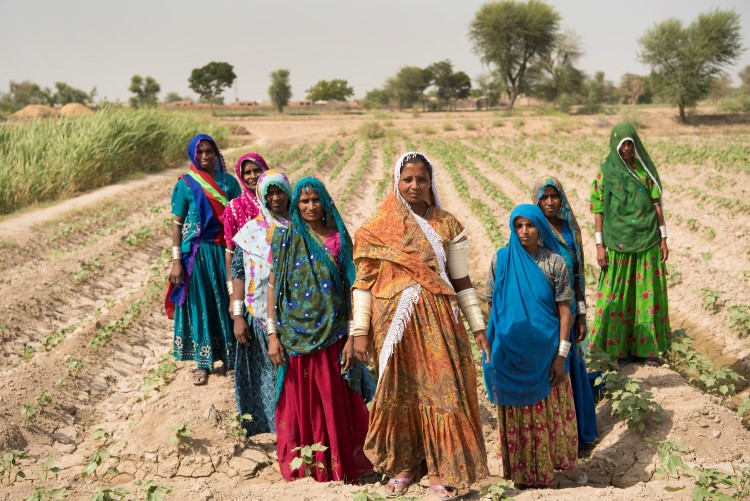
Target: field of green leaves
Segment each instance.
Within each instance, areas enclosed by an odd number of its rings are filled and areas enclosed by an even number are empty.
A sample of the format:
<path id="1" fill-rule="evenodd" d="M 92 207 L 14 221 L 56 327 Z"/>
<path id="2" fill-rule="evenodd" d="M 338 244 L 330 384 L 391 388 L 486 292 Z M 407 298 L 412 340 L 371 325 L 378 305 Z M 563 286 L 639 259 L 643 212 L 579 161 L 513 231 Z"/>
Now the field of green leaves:
<path id="1" fill-rule="evenodd" d="M 77 212 L 54 214 L 42 222 L 0 234 L 0 265 L 9 272 L 0 280 L 2 353 L 0 391 L 6 417 L 0 424 L 0 480 L 13 499 L 88 498 L 93 492 L 100 499 L 160 499 L 171 491 L 176 499 L 193 494 L 195 484 L 227 499 L 239 495 L 277 500 L 320 494 L 333 499 L 376 499 L 377 486 L 335 486 L 325 493 L 309 482 L 283 485 L 274 469 L 272 436 L 245 443 L 237 430 L 248 417 L 236 414 L 230 379 L 212 375 L 205 391 L 194 391 L 185 365 L 171 360 L 171 326 L 161 312 L 170 219 L 168 201 L 173 179 L 159 180 L 146 192 L 124 186 L 114 198 Z M 576 476 L 556 494 L 556 499 L 599 499 L 602 486 L 618 487 L 608 499 L 651 497 L 682 500 L 692 488 L 715 496 L 745 493 L 749 482 L 750 438 L 735 414 L 746 412 L 750 321 L 750 129 L 746 126 L 679 126 L 652 110 L 641 118 L 641 136 L 662 176 L 669 238 L 670 317 L 675 332 L 673 350 L 663 367 L 618 367 L 598 353 L 590 353 L 591 367 L 604 371 L 605 398 L 598 406 L 601 440 L 577 471 Z M 587 209 L 590 183 L 607 151 L 608 134 L 618 117 L 510 117 L 473 113 L 462 115 L 444 115 L 268 119 L 264 117 L 239 121 L 256 142 L 224 153 L 230 168 L 244 151 L 260 151 L 272 167 L 283 169 L 293 181 L 312 174 L 324 181 L 353 235 L 391 189 L 394 161 L 405 151 L 420 150 L 433 161 L 441 204 L 467 227 L 472 238 L 470 273 L 477 288 L 482 288 L 492 254 L 509 239 L 508 217 L 515 204 L 531 202 L 530 185 L 543 174 L 560 178 L 581 224 L 587 253 L 593 255 L 593 221 Z M 489 450 L 494 449 L 494 413 L 480 389 L 483 420 Z M 587 301 L 592 306 L 599 267 L 589 257 L 586 268 Z M 485 492 L 500 495 L 510 488 L 494 477 Z M 179 160 L 187 140 L 181 137 L 173 149 Z M 670 497 L 665 487 L 687 490 Z M 154 167 L 168 167 L 172 160 L 164 159 Z"/>

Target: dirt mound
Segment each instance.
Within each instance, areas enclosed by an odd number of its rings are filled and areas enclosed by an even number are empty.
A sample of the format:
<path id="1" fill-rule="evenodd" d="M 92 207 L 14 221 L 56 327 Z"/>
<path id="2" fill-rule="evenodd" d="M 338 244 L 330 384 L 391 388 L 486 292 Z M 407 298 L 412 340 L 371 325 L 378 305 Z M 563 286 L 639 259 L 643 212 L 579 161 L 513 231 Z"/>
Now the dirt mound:
<path id="1" fill-rule="evenodd" d="M 95 112 L 83 104 L 77 103 L 71 103 L 64 105 L 59 111 L 60 116 L 79 116 L 90 115 Z"/>
<path id="2" fill-rule="evenodd" d="M 44 105 L 27 105 L 27 106 L 13 114 L 12 117 L 24 119 L 25 118 L 35 118 L 54 117 L 59 116 L 60 113 L 52 107 Z"/>

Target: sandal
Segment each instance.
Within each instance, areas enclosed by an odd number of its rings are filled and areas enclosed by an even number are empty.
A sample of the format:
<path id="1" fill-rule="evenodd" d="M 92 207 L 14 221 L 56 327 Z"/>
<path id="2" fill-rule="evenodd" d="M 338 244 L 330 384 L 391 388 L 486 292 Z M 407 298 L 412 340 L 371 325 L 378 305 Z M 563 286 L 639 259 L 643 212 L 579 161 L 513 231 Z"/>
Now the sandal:
<path id="1" fill-rule="evenodd" d="M 430 486 L 435 496 L 436 497 L 441 500 L 454 500 L 463 497 L 463 494 L 459 494 L 459 490 L 438 484 L 436 485 L 432 485 Z M 445 493 L 443 494 L 439 493 Z"/>
<path id="2" fill-rule="evenodd" d="M 392 486 L 393 490 L 389 492 L 390 491 L 385 491 L 387 498 L 396 498 L 404 495 L 408 490 L 414 479 L 413 477 L 409 478 L 392 478 L 388 481 L 387 485 Z M 397 488 L 402 485 L 404 487 L 400 490 Z"/>
<path id="3" fill-rule="evenodd" d="M 208 379 L 209 373 L 206 369 L 195 369 L 192 374 L 192 381 L 195 386 L 201 386 L 206 384 Z"/>

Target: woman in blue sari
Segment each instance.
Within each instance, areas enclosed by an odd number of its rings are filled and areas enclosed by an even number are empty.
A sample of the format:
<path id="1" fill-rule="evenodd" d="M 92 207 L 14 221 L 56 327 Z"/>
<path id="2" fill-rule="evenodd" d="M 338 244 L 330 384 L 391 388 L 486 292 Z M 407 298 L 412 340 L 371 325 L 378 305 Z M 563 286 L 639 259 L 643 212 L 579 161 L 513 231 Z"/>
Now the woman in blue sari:
<path id="1" fill-rule="evenodd" d="M 200 386 L 206 383 L 216 361 L 222 361 L 226 370 L 233 367 L 235 341 L 229 309 L 229 295 L 226 288 L 225 245 L 222 220 L 223 212 L 229 201 L 240 195 L 241 190 L 237 181 L 227 173 L 224 160 L 214 140 L 206 134 L 199 134 L 190 141 L 187 151 L 191 164 L 189 172 L 179 178 L 173 190 L 171 202 L 174 217 L 172 235 L 172 264 L 169 275 L 170 287 L 165 305 L 168 311 L 173 308 L 174 322 L 174 356 L 180 360 L 192 360 L 198 363 L 193 373 L 193 383 Z"/>
<path id="2" fill-rule="evenodd" d="M 543 176 L 532 186 L 532 199 L 542 210 L 558 241 L 569 272 L 575 299 L 570 306 L 573 323 L 569 340 L 573 345 L 570 352 L 570 375 L 575 403 L 579 442 L 579 448 L 583 448 L 592 443 L 598 436 L 596 420 L 596 409 L 583 354 L 578 345 L 585 339 L 587 332 L 585 294 L 585 270 L 582 240 L 580 227 L 559 180 L 550 176 Z"/>
<path id="3" fill-rule="evenodd" d="M 348 336 L 351 313 L 350 289 L 355 277 L 351 238 L 330 196 L 322 183 L 314 177 L 307 177 L 297 181 L 290 206 L 290 223 L 288 228 L 279 227 L 275 229 L 271 246 L 273 264 L 266 325 L 269 341 L 269 357 L 280 369 L 277 376 L 278 400 L 276 411 L 277 455 L 282 476 L 288 481 L 306 476 L 304 468 L 292 463 L 300 455 L 296 448 L 320 444 L 326 448 L 314 453 L 314 461 L 320 465 L 311 467 L 311 476 L 321 482 L 334 480 L 357 483 L 361 475 L 372 471 L 372 465 L 362 450 L 368 427 L 368 413 L 365 403 L 374 395 L 374 385 L 364 365 L 355 357 L 352 338 Z"/>
<path id="4" fill-rule="evenodd" d="M 504 476 L 519 486 L 551 486 L 554 482 L 554 469 L 572 469 L 577 461 L 578 443 L 576 418 L 569 372 L 570 303 L 573 299 L 568 272 L 560 246 L 539 206 L 518 205 L 510 215 L 510 243 L 498 251 L 491 265 L 486 294 L 491 293 L 491 307 L 487 336 L 492 349 L 489 363 L 484 363 L 484 375 L 490 401 L 498 406 L 498 433 Z"/>

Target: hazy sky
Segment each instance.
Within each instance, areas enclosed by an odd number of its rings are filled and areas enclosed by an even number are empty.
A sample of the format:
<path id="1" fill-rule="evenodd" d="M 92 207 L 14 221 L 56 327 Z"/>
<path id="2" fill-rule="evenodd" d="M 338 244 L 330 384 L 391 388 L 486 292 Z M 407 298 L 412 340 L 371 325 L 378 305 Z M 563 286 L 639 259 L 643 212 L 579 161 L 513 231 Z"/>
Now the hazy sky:
<path id="1" fill-rule="evenodd" d="M 191 0 L 131 0 L 123 3 L 104 0 L 0 0 L 0 42 L 4 55 L 0 73 L 0 90 L 7 92 L 9 81 L 30 80 L 51 88 L 57 80 L 88 91 L 96 85 L 99 98 L 127 101 L 130 78 L 135 74 L 152 75 L 161 85 L 161 99 L 170 91 L 195 97 L 186 83 L 192 69 L 217 60 L 231 63 L 237 75 L 236 88 L 225 92 L 225 100 L 268 100 L 269 73 L 280 68 L 290 69 L 294 100 L 305 99 L 305 90 L 321 79 L 344 78 L 353 86 L 357 98 L 380 86 L 404 65 L 425 66 L 445 58 L 473 78 L 486 71 L 473 51 L 467 35 L 469 23 L 484 1 L 474 0 L 265 0 L 199 2 Z M 736 10 L 741 16 L 743 45 L 750 48 L 750 0 L 632 0 L 620 3 L 598 0 L 547 0 L 561 13 L 563 27 L 571 28 L 581 36 L 585 53 L 579 64 L 587 73 L 603 70 L 607 79 L 617 82 L 624 72 L 646 74 L 649 70 L 637 61 L 638 39 L 651 25 L 673 16 L 690 23 L 699 13 L 715 8 Z M 736 72 L 750 63 L 750 49 L 729 72 L 737 82 Z"/>

